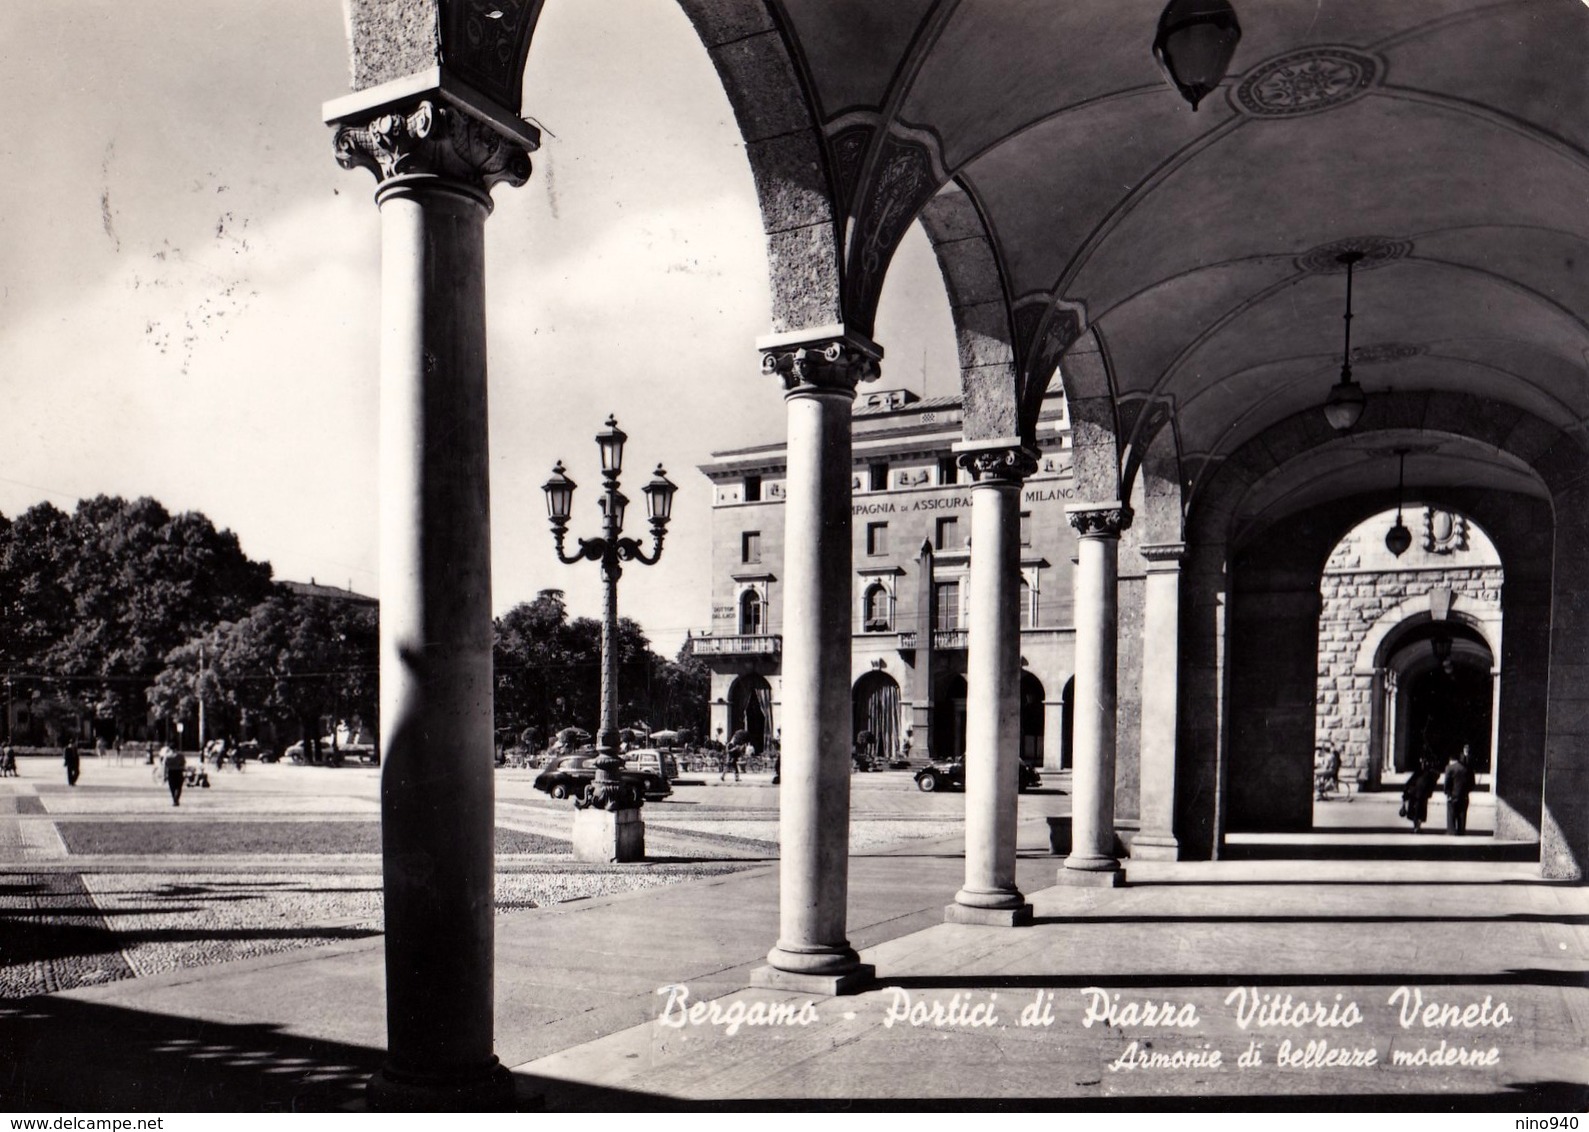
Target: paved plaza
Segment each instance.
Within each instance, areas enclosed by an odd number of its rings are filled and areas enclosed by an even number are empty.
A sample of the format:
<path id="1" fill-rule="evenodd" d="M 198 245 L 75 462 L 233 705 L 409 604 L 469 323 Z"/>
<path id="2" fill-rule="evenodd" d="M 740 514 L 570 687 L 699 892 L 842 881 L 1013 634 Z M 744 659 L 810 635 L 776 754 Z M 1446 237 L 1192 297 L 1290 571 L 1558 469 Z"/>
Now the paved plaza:
<path id="1" fill-rule="evenodd" d="M 1530 846 L 1494 842 L 1482 796 L 1469 838 L 1409 834 L 1389 794 L 1320 805 L 1314 835 L 1236 837 L 1224 862 L 1131 863 L 1125 889 L 1056 888 L 1044 817 L 1068 811 L 1063 777 L 1022 798 L 1018 879 L 1037 913 L 1032 927 L 1006 929 L 944 924 L 943 908 L 963 879 L 961 795 L 919 795 L 904 774 L 855 775 L 850 892 L 850 940 L 879 971 L 876 986 L 856 996 L 826 1000 L 746 988 L 778 930 L 776 789 L 764 778 L 689 786 L 645 811 L 651 861 L 631 866 L 576 865 L 568 854 L 569 809 L 532 791 L 529 772 L 498 773 L 497 1054 L 516 1074 L 525 1103 L 556 1109 L 1000 1105 L 1583 1110 L 1589 1073 L 1589 896 L 1583 887 L 1540 882 Z M 41 758 L 0 783 L 0 1107 L 151 1110 L 356 1107 L 385 1042 L 375 769 L 272 766 L 219 774 L 175 808 L 144 766 L 89 760 L 74 790 Z"/>

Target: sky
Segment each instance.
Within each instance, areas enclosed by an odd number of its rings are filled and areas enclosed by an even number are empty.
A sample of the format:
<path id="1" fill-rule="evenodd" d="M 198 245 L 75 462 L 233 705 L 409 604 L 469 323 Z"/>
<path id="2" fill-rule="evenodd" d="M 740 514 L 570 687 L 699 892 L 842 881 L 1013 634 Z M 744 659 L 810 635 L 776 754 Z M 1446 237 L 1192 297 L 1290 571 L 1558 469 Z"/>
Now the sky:
<path id="1" fill-rule="evenodd" d="M 66 509 L 92 495 L 153 496 L 174 511 L 201 510 L 283 579 L 319 581 L 377 595 L 379 217 L 369 172 L 338 168 L 320 106 L 350 88 L 343 14 L 339 0 L 36 0 L 0 4 L 0 89 L 22 117 L 0 147 L 0 512 L 10 517 L 44 500 Z M 548 0 L 526 66 L 524 114 L 545 132 L 528 185 L 497 188 L 486 229 L 494 610 L 500 613 L 544 588 L 563 588 L 575 616 L 600 613 L 598 569 L 555 561 L 540 486 L 557 458 L 579 484 L 571 535 L 598 532 L 596 433 L 612 411 L 628 434 L 625 485 L 633 499 L 659 460 L 680 487 L 661 565 L 625 571 L 619 602 L 665 653 L 709 621 L 710 484 L 696 469 L 715 450 L 781 439 L 785 418 L 779 382 L 761 377 L 754 339 L 770 330 L 765 248 L 744 147 L 711 62 L 674 0 Z M 915 229 L 895 260 L 874 335 L 888 352 L 880 385 L 945 396 L 958 388 L 948 306 L 925 238 Z M 643 509 L 631 509 L 630 534 L 644 535 Z"/>

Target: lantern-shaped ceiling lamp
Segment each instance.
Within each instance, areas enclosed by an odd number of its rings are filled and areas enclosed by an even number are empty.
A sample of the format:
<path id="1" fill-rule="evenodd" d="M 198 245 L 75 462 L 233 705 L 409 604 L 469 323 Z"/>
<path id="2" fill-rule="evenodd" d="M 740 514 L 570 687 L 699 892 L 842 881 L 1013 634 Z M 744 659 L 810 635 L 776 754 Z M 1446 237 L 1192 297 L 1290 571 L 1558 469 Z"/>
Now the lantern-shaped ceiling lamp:
<path id="1" fill-rule="evenodd" d="M 1228 0 L 1170 0 L 1161 15 L 1152 47 L 1153 56 L 1167 77 L 1196 111 L 1201 100 L 1214 90 L 1224 78 L 1241 35 L 1236 13 Z"/>
<path id="2" fill-rule="evenodd" d="M 656 467 L 652 480 L 642 489 L 646 497 L 648 517 L 654 524 L 666 525 L 670 518 L 672 501 L 678 487 L 666 478 L 664 467 L 659 463 Z"/>
<path id="3" fill-rule="evenodd" d="M 621 472 L 624 446 L 627 436 L 618 426 L 614 415 L 610 415 L 605 422 L 605 427 L 596 437 L 600 452 L 603 472 L 616 474 Z"/>
<path id="4" fill-rule="evenodd" d="M 1324 413 L 1330 425 L 1337 431 L 1346 431 L 1353 427 L 1361 417 L 1366 403 L 1366 397 L 1361 387 L 1353 381 L 1350 363 L 1350 325 L 1352 318 L 1352 288 L 1353 266 L 1364 257 L 1361 251 L 1346 251 L 1337 257 L 1337 261 L 1345 265 L 1347 276 L 1345 324 L 1341 380 L 1331 389 L 1324 406 Z"/>
<path id="5" fill-rule="evenodd" d="M 566 523 L 571 515 L 572 497 L 577 484 L 565 475 L 565 468 L 560 460 L 555 465 L 551 476 L 543 486 L 546 497 L 549 518 L 555 523 Z"/>
<path id="6" fill-rule="evenodd" d="M 1405 449 L 1397 449 L 1399 463 L 1398 478 L 1398 500 L 1396 522 L 1385 535 L 1385 545 L 1390 552 L 1398 558 L 1409 549 L 1412 539 L 1411 533 L 1403 523 L 1402 512 L 1404 476 Z"/>
<path id="7" fill-rule="evenodd" d="M 1450 661 L 1454 639 L 1443 631 L 1436 634 L 1430 641 L 1432 654 L 1437 662 L 1443 665 Z"/>

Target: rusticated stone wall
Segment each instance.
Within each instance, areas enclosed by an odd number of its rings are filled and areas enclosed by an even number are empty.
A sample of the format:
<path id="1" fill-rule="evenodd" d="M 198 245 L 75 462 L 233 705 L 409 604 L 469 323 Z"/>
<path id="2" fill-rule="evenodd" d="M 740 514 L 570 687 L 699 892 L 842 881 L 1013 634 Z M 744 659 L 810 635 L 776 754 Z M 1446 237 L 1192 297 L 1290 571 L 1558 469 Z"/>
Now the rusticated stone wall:
<path id="1" fill-rule="evenodd" d="M 1410 509 L 1405 517 L 1415 536 L 1412 548 L 1398 560 L 1383 548 L 1383 538 L 1391 520 L 1380 516 L 1363 523 L 1339 543 L 1326 565 L 1321 580 L 1316 729 L 1318 743 L 1334 743 L 1342 752 L 1342 779 L 1358 781 L 1369 778 L 1374 685 L 1372 672 L 1356 666 L 1367 636 L 1386 615 L 1411 599 L 1425 612 L 1429 593 L 1443 588 L 1451 591 L 1451 614 L 1489 621 L 1499 617 L 1503 577 L 1497 554 L 1487 538 L 1475 528 L 1465 526 L 1464 537 L 1437 544 L 1429 538 L 1423 509 Z"/>

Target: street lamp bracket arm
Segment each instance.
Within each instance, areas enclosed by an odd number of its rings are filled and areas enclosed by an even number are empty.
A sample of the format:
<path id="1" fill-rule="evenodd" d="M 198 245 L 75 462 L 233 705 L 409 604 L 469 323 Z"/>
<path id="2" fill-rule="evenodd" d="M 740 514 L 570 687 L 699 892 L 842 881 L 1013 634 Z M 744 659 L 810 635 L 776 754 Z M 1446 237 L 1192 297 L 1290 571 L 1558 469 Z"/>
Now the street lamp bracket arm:
<path id="1" fill-rule="evenodd" d="M 637 561 L 644 565 L 655 565 L 661 558 L 663 536 L 660 531 L 654 531 L 654 542 L 652 552 L 648 555 L 643 549 L 639 540 L 635 538 L 621 538 L 618 542 L 618 557 L 624 561 Z"/>

